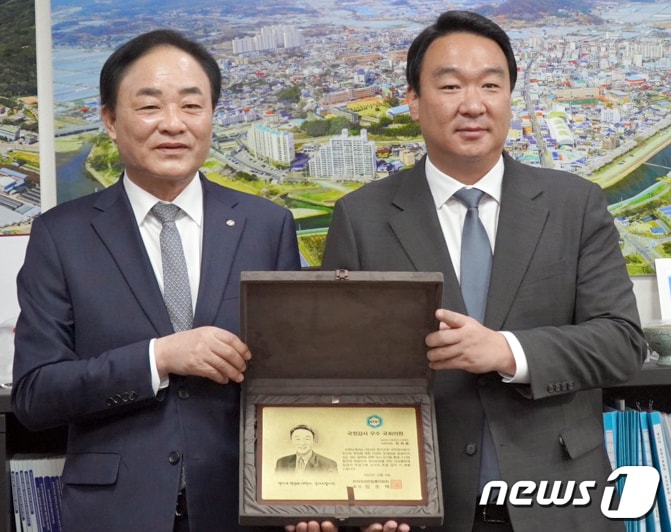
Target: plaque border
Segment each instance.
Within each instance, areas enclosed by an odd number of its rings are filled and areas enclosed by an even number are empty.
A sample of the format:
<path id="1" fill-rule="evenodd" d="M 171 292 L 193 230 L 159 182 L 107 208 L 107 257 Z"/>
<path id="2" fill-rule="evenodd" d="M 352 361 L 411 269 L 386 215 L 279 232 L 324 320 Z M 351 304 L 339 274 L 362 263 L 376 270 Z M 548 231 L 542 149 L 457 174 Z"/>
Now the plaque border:
<path id="1" fill-rule="evenodd" d="M 256 451 L 256 463 L 257 503 L 268 505 L 286 505 L 293 506 L 297 504 L 324 505 L 365 506 L 375 505 L 380 506 L 405 506 L 426 505 L 428 501 L 425 447 L 425 438 L 421 420 L 421 403 L 389 404 L 374 404 L 361 402 L 363 403 L 309 404 L 299 404 L 283 405 L 263 403 L 256 403 L 256 439 L 258 443 Z M 365 408 L 369 409 L 375 406 L 386 408 L 413 408 L 415 416 L 415 426 L 417 441 L 417 459 L 419 470 L 419 478 L 421 493 L 421 499 L 400 499 L 396 500 L 374 499 L 354 499 L 352 487 L 347 487 L 348 498 L 338 499 L 266 499 L 262 498 L 263 464 L 263 411 L 266 407 L 294 409 L 303 408 Z"/>
<path id="2" fill-rule="evenodd" d="M 278 379 L 256 379 L 247 383 L 242 392 L 240 428 L 240 452 L 239 523 L 245 526 L 272 526 L 291 525 L 304 520 L 328 520 L 343 526 L 363 526 L 392 519 L 415 526 L 437 526 L 443 523 L 443 500 L 433 395 L 427 391 L 425 382 L 404 379 L 394 380 L 356 379 L 345 382 L 338 380 L 315 383 Z M 256 466 L 258 442 L 256 431 L 256 408 L 258 403 L 281 405 L 306 405 L 325 406 L 333 403 L 376 405 L 419 405 L 421 428 L 423 434 L 427 495 L 427 504 L 423 505 L 417 501 L 410 505 L 378 505 L 376 500 L 371 505 L 315 504 L 310 501 L 299 501 L 295 504 L 258 503 Z"/>

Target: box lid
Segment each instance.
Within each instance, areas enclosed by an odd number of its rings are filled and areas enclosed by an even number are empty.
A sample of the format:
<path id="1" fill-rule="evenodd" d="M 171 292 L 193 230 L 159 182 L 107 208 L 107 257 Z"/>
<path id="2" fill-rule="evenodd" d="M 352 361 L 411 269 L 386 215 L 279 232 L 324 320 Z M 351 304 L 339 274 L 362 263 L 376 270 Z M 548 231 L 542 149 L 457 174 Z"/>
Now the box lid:
<path id="1" fill-rule="evenodd" d="M 241 336 L 250 348 L 253 357 L 245 374 L 246 379 L 262 378 L 283 379 L 371 379 L 390 379 L 429 378 L 430 372 L 426 356 L 425 336 L 439 327 L 434 312 L 441 304 L 443 278 L 441 273 L 407 272 L 361 272 L 339 270 L 333 271 L 267 272 L 243 272 L 241 279 Z"/>

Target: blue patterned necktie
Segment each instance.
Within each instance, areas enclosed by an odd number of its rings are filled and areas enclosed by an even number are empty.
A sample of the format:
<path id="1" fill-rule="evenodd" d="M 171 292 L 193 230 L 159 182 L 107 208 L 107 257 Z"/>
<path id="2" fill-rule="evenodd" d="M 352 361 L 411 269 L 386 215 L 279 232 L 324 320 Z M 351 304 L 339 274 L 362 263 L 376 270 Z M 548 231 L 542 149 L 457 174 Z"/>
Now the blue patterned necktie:
<path id="1" fill-rule="evenodd" d="M 482 323 L 484 319 L 487 295 L 491 270 L 492 254 L 489 238 L 479 217 L 478 206 L 484 192 L 475 188 L 462 188 L 453 195 L 466 206 L 467 210 L 462 232 L 461 251 L 460 283 L 463 298 L 469 315 Z"/>
<path id="2" fill-rule="evenodd" d="M 162 224 L 160 236 L 160 241 L 164 288 L 163 297 L 175 332 L 187 330 L 192 327 L 193 315 L 192 301 L 186 262 L 181 239 L 175 223 L 175 220 L 181 209 L 173 204 L 158 202 L 152 207 L 151 212 Z"/>

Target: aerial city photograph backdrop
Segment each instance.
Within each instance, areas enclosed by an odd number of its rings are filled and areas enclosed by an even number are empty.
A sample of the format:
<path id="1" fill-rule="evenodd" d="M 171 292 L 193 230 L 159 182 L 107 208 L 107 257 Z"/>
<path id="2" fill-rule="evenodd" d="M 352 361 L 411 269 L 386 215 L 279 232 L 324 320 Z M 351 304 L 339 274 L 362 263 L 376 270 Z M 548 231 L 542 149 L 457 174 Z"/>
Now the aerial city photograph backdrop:
<path id="1" fill-rule="evenodd" d="M 319 266 L 334 201 L 363 184 L 414 164 L 426 153 L 419 128 L 409 117 L 406 97 L 405 64 L 407 50 L 413 38 L 445 9 L 471 9 L 492 18 L 510 34 L 518 62 L 518 82 L 512 97 L 513 118 L 505 149 L 515 158 L 532 165 L 571 171 L 602 186 L 621 237 L 621 248 L 631 275 L 654 274 L 655 258 L 671 257 L 671 5 L 668 1 L 614 2 L 583 0 L 436 1 L 432 0 L 252 0 L 243 3 L 231 0 L 121 0 L 109 1 L 51 0 L 54 131 L 57 199 L 58 203 L 107 187 L 119 178 L 122 169 L 114 146 L 101 126 L 97 79 L 103 62 L 118 45 L 142 32 L 167 26 L 203 43 L 217 57 L 223 76 L 223 89 L 216 112 L 211 154 L 203 169 L 207 179 L 270 199 L 291 209 L 296 220 L 303 266 Z M 31 118 L 37 98 L 20 87 L 0 88 L 0 234 L 21 233 L 39 209 L 24 196 L 39 192 L 40 169 L 31 146 L 40 142 Z M 30 2 L 0 1 L 15 10 Z M 3 209 L 24 218 L 4 217 Z M 5 54 L 0 54 L 0 67 L 4 73 Z"/>
<path id="2" fill-rule="evenodd" d="M 37 86 L 35 8 L 33 1 L 11 0 L 0 0 L 0 231 L 0 235 L 28 234 L 32 219 L 40 213 L 40 170 L 37 101 Z"/>

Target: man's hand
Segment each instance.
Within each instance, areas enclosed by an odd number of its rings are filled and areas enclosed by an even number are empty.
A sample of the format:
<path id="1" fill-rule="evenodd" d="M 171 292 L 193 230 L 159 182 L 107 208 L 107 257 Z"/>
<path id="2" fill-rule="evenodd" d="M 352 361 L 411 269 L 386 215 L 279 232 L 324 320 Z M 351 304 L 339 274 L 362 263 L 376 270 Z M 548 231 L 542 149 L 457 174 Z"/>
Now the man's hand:
<path id="1" fill-rule="evenodd" d="M 285 532 L 338 532 L 338 527 L 332 523 L 327 521 L 320 523 L 316 521 L 312 521 L 308 522 L 301 522 L 294 526 L 285 526 Z M 383 524 L 377 523 L 365 527 L 361 527 L 361 532 L 410 532 L 410 526 L 406 524 L 399 524 L 394 521 L 388 521 Z"/>
<path id="2" fill-rule="evenodd" d="M 406 524 L 400 524 L 395 521 L 388 521 L 383 524 L 378 523 L 371 525 L 367 527 L 361 527 L 361 532 L 410 532 L 410 526 Z"/>
<path id="3" fill-rule="evenodd" d="M 317 521 L 310 521 L 308 522 L 301 522 L 296 525 L 290 525 L 285 527 L 285 532 L 338 532 L 338 527 L 331 522 L 325 521 L 321 523 Z"/>
<path id="4" fill-rule="evenodd" d="M 514 358 L 508 343 L 503 335 L 480 324 L 477 320 L 465 315 L 439 308 L 436 312 L 436 317 L 440 322 L 439 330 L 426 335 L 426 345 L 431 348 L 427 354 L 430 367 L 435 370 L 452 369 L 460 369 L 473 373 L 480 374 L 495 371 L 508 375 L 514 375 L 516 367 Z"/>
<path id="5" fill-rule="evenodd" d="M 234 334 L 226 330 L 217 327 L 207 326 L 177 333 L 156 339 L 154 345 L 154 352 L 158 374 L 161 379 L 167 378 L 168 374 L 200 376 L 224 385 L 230 381 L 241 382 L 246 368 L 246 362 L 250 360 L 251 354 L 247 345 Z"/>

